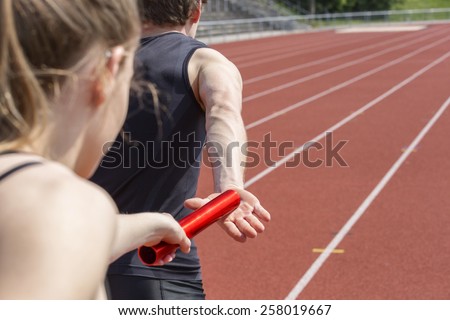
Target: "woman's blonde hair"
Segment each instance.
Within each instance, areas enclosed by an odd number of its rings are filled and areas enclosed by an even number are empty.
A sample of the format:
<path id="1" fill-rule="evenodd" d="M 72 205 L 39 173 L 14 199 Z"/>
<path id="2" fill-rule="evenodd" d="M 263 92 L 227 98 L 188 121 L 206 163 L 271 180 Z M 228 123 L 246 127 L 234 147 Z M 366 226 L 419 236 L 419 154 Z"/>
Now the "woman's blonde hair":
<path id="1" fill-rule="evenodd" d="M 99 55 L 104 54 L 108 49 L 118 45 L 126 45 L 138 36 L 140 31 L 139 17 L 135 0 L 1 0 L 0 9 L 0 143 L 17 146 L 27 143 L 32 133 L 45 119 L 49 112 L 49 101 L 53 96 L 56 89 L 64 84 L 71 69 L 80 62 L 95 45 L 105 49 Z"/>

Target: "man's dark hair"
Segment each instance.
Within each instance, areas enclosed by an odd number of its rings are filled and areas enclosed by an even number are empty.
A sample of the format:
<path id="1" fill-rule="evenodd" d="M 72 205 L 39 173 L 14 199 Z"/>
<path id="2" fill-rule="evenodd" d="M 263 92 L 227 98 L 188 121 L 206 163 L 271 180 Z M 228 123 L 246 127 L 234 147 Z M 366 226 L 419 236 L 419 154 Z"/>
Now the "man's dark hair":
<path id="1" fill-rule="evenodd" d="M 138 0 L 141 23 L 150 22 L 156 25 L 163 26 L 167 26 L 184 25 L 191 16 L 193 11 L 199 4 L 199 0 Z"/>

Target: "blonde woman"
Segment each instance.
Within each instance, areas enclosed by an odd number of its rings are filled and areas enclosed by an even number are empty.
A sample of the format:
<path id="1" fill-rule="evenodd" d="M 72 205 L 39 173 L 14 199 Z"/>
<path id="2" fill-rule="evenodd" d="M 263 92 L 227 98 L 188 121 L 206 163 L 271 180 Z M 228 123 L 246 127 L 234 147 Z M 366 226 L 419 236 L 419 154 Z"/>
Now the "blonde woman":
<path id="1" fill-rule="evenodd" d="M 0 9 L 0 299 L 85 299 L 105 297 L 102 284 L 108 264 L 116 258 L 144 243 L 155 244 L 162 240 L 180 245 L 182 251 L 189 252 L 190 243 L 183 231 L 170 215 L 144 213 L 131 216 L 117 215 L 117 208 L 107 194 L 98 187 L 87 181 L 98 165 L 102 155 L 102 146 L 115 138 L 123 123 L 127 110 L 129 86 L 133 71 L 133 58 L 139 35 L 138 15 L 134 0 L 1 0 Z M 162 259 L 161 264 L 174 259 L 172 254 Z"/>

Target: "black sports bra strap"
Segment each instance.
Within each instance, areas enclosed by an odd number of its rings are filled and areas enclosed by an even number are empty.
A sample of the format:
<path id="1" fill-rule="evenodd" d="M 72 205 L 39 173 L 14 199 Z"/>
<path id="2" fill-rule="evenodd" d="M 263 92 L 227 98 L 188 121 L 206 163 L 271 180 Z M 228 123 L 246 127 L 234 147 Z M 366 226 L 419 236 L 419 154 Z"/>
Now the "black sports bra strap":
<path id="1" fill-rule="evenodd" d="M 15 154 L 20 153 L 20 152 L 12 150 L 4 150 L 6 151 L 1 151 L 0 154 L 0 156 L 5 155 L 11 154 Z"/>
<path id="2" fill-rule="evenodd" d="M 0 181 L 4 179 L 18 171 L 28 167 L 31 166 L 41 164 L 43 163 L 39 161 L 31 161 L 21 164 L 20 164 L 13 168 L 2 174 L 0 174 Z M 4 151 L 0 151 L 0 156 L 5 155 L 12 154 L 16 154 L 23 153 L 23 152 L 12 150 L 6 150 Z"/>
<path id="3" fill-rule="evenodd" d="M 34 161 L 36 162 L 30 162 L 24 163 L 15 167 L 0 175 L 0 181 L 6 178 L 16 172 L 25 168 L 35 165 L 42 164 L 42 162 Z"/>

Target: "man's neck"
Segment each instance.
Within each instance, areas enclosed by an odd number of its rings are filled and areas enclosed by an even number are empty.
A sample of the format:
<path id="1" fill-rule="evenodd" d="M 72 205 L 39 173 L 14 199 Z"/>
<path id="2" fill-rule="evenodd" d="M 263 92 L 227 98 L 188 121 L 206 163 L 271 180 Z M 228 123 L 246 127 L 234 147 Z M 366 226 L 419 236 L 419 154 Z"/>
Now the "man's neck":
<path id="1" fill-rule="evenodd" d="M 181 33 L 185 35 L 187 35 L 186 29 L 185 26 L 157 26 L 150 23 L 144 23 L 142 27 L 141 35 L 144 37 L 156 36 L 167 33 L 176 32 Z"/>

